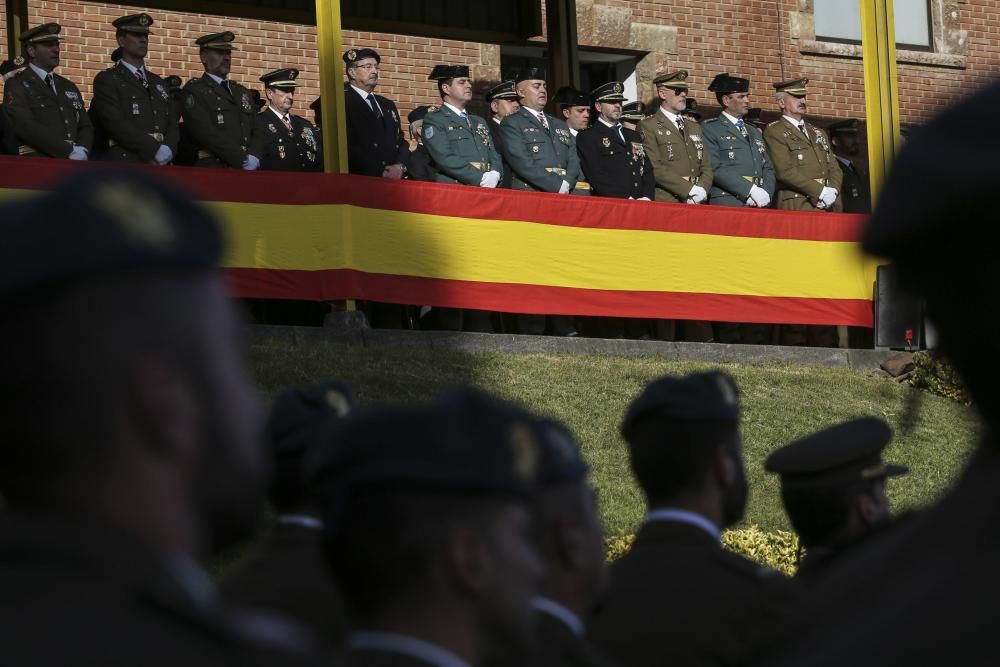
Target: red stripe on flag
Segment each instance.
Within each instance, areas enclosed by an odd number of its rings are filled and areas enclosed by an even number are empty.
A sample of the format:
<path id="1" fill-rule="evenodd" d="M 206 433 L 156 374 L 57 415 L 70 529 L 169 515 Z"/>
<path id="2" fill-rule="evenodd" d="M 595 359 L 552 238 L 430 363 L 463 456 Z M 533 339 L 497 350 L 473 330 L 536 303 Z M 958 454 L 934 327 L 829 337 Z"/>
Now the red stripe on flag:
<path id="1" fill-rule="evenodd" d="M 392 303 L 480 309 L 501 312 L 649 318 L 685 319 L 755 323 L 785 323 L 873 327 L 872 302 L 867 300 L 776 297 L 666 292 L 618 291 L 512 284 L 485 283 L 364 273 L 348 269 L 317 271 L 244 269 L 226 269 L 230 291 L 234 296 L 248 298 L 291 298 L 321 301 L 329 301 L 353 298 Z"/>

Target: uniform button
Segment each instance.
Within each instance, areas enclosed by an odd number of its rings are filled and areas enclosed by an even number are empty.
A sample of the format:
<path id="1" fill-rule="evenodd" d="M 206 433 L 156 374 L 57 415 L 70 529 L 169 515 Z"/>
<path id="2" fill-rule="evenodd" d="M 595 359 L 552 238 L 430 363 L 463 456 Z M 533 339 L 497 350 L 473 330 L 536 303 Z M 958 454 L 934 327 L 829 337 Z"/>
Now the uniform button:
<path id="1" fill-rule="evenodd" d="M 380 146 L 376 143 L 372 145 L 376 148 L 377 148 Z"/>

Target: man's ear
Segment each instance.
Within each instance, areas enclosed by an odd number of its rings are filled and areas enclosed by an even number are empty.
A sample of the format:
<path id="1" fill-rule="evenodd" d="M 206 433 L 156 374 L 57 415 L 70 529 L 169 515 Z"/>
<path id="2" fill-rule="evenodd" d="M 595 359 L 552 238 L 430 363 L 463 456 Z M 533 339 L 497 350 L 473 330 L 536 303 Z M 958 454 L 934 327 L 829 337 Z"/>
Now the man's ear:
<path id="1" fill-rule="evenodd" d="M 730 486 L 737 480 L 738 476 L 737 462 L 731 454 L 727 451 L 725 447 L 718 447 L 714 459 L 711 471 L 718 483 L 722 486 Z"/>
<path id="2" fill-rule="evenodd" d="M 448 545 L 448 561 L 454 582 L 463 590 L 474 592 L 488 590 L 494 575 L 494 565 L 492 555 L 488 546 L 485 542 L 481 531 L 467 526 L 456 526 L 451 529 Z"/>
<path id="3" fill-rule="evenodd" d="M 191 382 L 179 373 L 174 366 L 157 357 L 146 357 L 135 366 L 128 384 L 129 392 L 124 398 L 128 423 L 134 434 L 156 456 L 164 459 L 189 460 L 194 457 L 198 446 L 201 419 L 199 405 Z"/>
<path id="4" fill-rule="evenodd" d="M 884 519 L 888 509 L 878 497 L 876 494 L 868 493 L 860 493 L 855 498 L 855 508 L 864 525 L 869 527 L 878 524 Z"/>

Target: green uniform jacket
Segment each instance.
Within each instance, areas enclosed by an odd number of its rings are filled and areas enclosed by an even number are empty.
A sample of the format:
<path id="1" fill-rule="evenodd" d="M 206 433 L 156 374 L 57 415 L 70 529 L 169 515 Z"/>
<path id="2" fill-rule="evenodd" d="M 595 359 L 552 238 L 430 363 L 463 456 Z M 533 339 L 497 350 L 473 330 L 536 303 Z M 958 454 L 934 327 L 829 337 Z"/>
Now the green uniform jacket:
<path id="1" fill-rule="evenodd" d="M 436 182 L 479 186 L 484 172 L 495 171 L 502 175 L 502 158 L 494 147 L 487 122 L 481 117 L 469 114 L 468 123 L 450 108 L 444 105 L 431 108 L 425 116 L 423 127 L 423 143 L 437 170 Z"/>
<path id="2" fill-rule="evenodd" d="M 183 114 L 186 136 L 192 142 L 197 153 L 196 166 L 226 166 L 240 168 L 245 162 L 256 131 L 257 106 L 252 102 L 249 90 L 234 82 L 230 83 L 232 94 L 206 74 L 199 78 L 191 79 L 183 88 Z"/>
<path id="3" fill-rule="evenodd" d="M 114 67 L 99 73 L 93 81 L 94 97 L 91 106 L 91 113 L 107 143 L 102 146 L 94 146 L 97 157 L 107 160 L 151 163 L 160 145 L 167 145 L 176 156 L 179 139 L 179 109 L 172 100 L 166 85 L 160 77 L 146 70 L 147 88 L 120 62 Z"/>
<path id="4" fill-rule="evenodd" d="M 656 185 L 655 201 L 685 202 L 692 187 L 698 185 L 708 191 L 711 187 L 713 180 L 712 168 L 702 138 L 702 130 L 696 122 L 685 121 L 685 136 L 681 135 L 677 128 L 663 112 L 659 110 L 655 114 L 638 123 L 638 129 L 643 138 L 643 144 L 653 166 Z"/>
<path id="5" fill-rule="evenodd" d="M 783 118 L 768 124 L 763 133 L 775 169 L 778 188 L 776 199 L 776 208 L 786 210 L 817 211 L 816 204 L 824 186 L 841 191 L 843 174 L 831 149 L 827 135 L 824 131 L 806 122 L 805 126 L 808 137 Z M 827 210 L 836 212 L 842 211 L 842 199 L 839 195 L 833 206 Z"/>
<path id="6" fill-rule="evenodd" d="M 729 206 L 745 206 L 753 184 L 767 191 L 773 200 L 776 184 L 775 171 L 767 151 L 762 132 L 748 123 L 743 123 L 749 137 L 745 140 L 739 129 L 727 117 L 721 115 L 706 121 L 701 126 L 713 173 L 713 183 L 709 193 L 709 204 Z"/>
<path id="7" fill-rule="evenodd" d="M 501 131 L 504 141 L 505 156 L 513 172 L 512 189 L 534 191 L 559 192 L 563 181 L 568 182 L 572 188 L 580 177 L 580 165 L 574 138 L 563 121 L 546 114 L 548 131 L 541 123 L 533 111 L 523 107 L 519 111 L 505 118 L 501 123 Z"/>
<path id="8" fill-rule="evenodd" d="M 84 106 L 82 97 L 78 89 L 73 83 L 57 74 L 53 74 L 57 93 L 53 92 L 29 66 L 6 82 L 3 111 L 6 115 L 7 130 L 13 132 L 19 145 L 19 154 L 67 158 L 72 151 L 74 144 L 91 150 L 93 142 L 93 126 Z"/>

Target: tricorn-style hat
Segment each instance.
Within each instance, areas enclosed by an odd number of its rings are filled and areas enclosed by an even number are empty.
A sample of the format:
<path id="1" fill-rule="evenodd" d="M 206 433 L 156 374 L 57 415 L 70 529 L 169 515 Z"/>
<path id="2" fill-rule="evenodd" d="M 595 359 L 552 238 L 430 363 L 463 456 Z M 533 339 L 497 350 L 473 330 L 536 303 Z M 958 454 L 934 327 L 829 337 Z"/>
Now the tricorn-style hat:
<path id="1" fill-rule="evenodd" d="M 434 81 L 441 81 L 456 78 L 470 77 L 470 68 L 466 65 L 436 65 L 431 72 L 427 79 Z"/>
<path id="2" fill-rule="evenodd" d="M 547 74 L 545 68 L 531 67 L 527 67 L 518 71 L 515 77 L 515 83 L 528 80 L 546 80 Z"/>
<path id="3" fill-rule="evenodd" d="M 722 73 L 715 76 L 713 80 L 708 87 L 708 91 L 719 94 L 744 93 L 749 92 L 749 87 L 750 83 L 749 79 L 731 76 L 727 73 Z"/>

